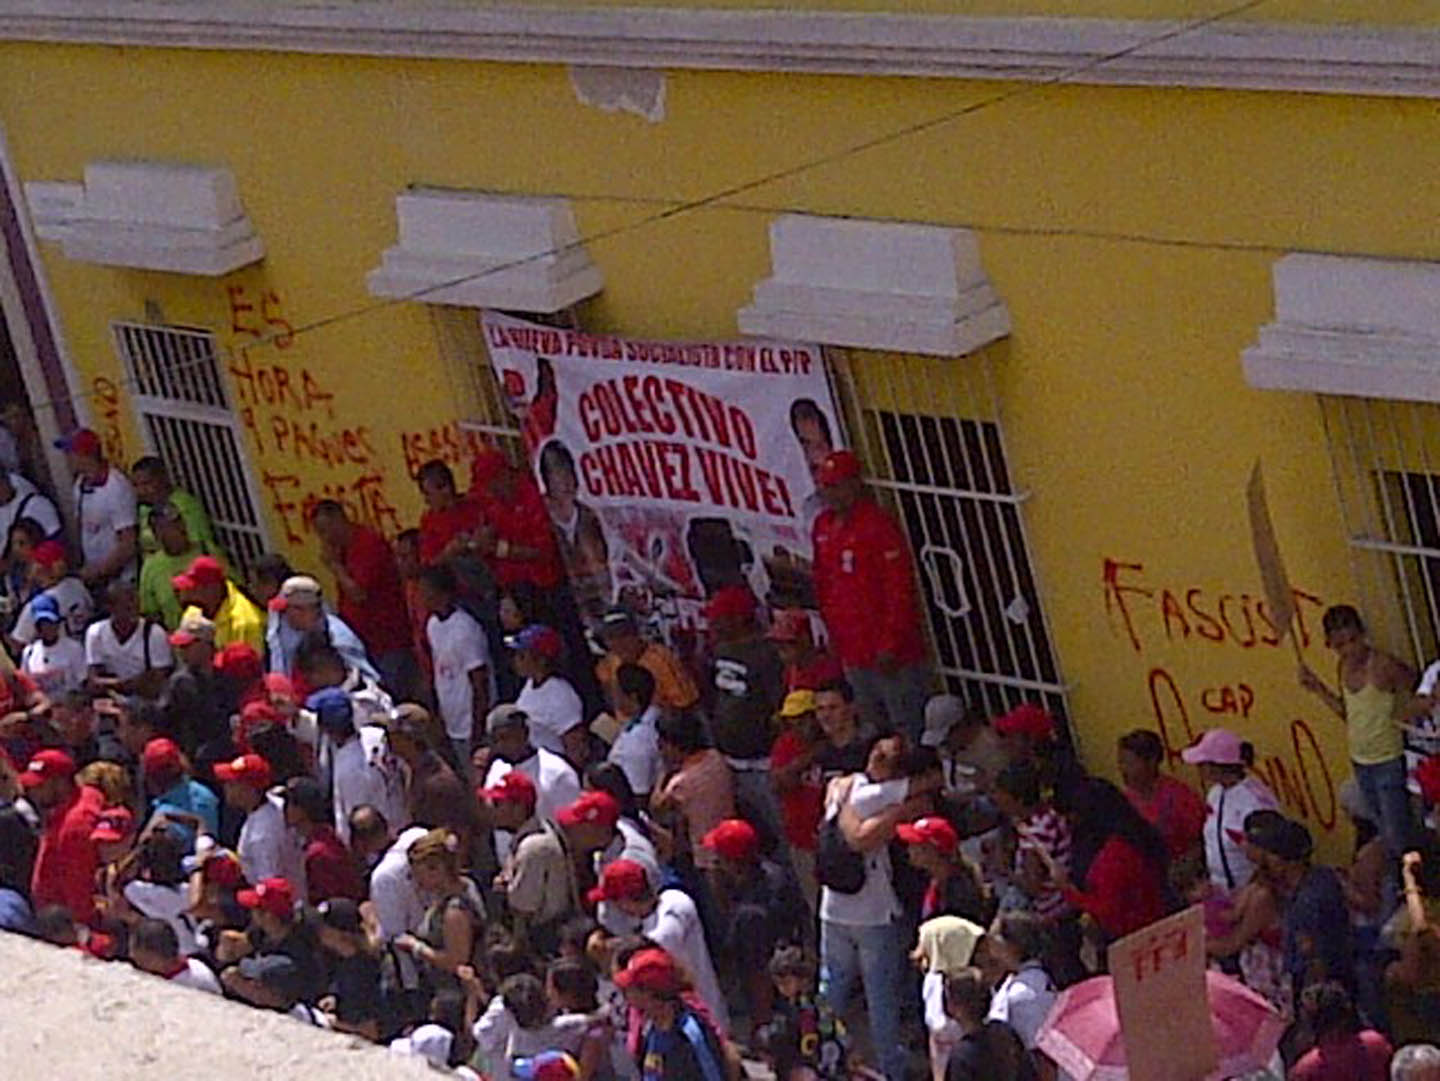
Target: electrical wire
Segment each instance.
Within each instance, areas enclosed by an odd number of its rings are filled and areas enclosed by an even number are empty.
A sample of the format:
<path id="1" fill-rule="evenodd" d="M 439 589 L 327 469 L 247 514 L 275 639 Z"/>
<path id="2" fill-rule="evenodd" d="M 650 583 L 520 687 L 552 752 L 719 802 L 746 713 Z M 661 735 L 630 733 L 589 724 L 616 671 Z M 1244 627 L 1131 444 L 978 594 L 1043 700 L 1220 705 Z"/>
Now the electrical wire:
<path id="1" fill-rule="evenodd" d="M 366 316 L 537 262 L 599 246 L 617 238 L 705 209 L 746 209 L 728 202 L 733 198 L 849 160 L 854 157 L 932 131 L 1012 101 L 1039 94 L 1138 53 L 1254 11 L 1271 0 L 1244 0 L 1220 11 L 1188 21 L 1037 80 L 1018 84 L 953 110 L 849 144 L 838 149 L 711 192 L 694 199 L 667 204 L 664 209 L 641 218 L 582 236 L 568 243 L 499 263 L 399 295 L 376 300 L 236 345 L 220 345 L 167 368 L 166 375 L 213 363 L 262 347 Z M 1279 251 L 1269 246 L 1100 233 L 993 226 L 968 226 L 994 232 L 1054 236 L 1086 236 L 1218 250 Z M 94 396 L 94 390 L 79 390 L 67 396 L 32 402 L 31 409 L 54 408 L 59 401 L 73 402 Z M 138 380 L 127 373 L 112 383 L 132 390 Z M 768 213 L 804 213 L 805 208 L 756 208 Z"/>

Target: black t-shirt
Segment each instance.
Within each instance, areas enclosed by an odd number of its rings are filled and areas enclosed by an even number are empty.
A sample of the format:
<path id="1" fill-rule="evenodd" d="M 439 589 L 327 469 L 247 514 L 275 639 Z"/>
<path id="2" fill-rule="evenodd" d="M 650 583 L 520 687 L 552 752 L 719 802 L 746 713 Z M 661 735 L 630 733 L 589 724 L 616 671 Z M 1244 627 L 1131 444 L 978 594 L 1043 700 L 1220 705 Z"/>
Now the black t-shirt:
<path id="1" fill-rule="evenodd" d="M 171 675 L 161 696 L 160 705 L 168 730 L 188 756 L 194 758 L 201 747 L 221 742 L 228 743 L 230 735 L 230 716 L 238 709 L 232 682 L 209 674 L 201 675 L 183 666 Z"/>
<path id="2" fill-rule="evenodd" d="M 255 955 L 284 954 L 293 960 L 299 971 L 299 982 L 302 991 L 301 998 L 307 1002 L 315 1002 L 324 992 L 326 982 L 324 965 L 317 937 L 311 926 L 302 919 L 293 924 L 283 938 L 277 941 L 271 941 L 252 925 L 248 933 Z"/>
<path id="3" fill-rule="evenodd" d="M 746 759 L 767 758 L 773 739 L 771 722 L 784 694 L 784 667 L 773 644 L 759 637 L 718 645 L 711 666 L 711 726 L 716 748 L 729 757 Z"/>
<path id="4" fill-rule="evenodd" d="M 381 963 L 379 958 L 363 954 L 333 959 L 331 967 L 330 988 L 336 999 L 336 1017 L 347 1024 L 357 1025 L 367 1021 L 380 1019 L 382 1011 L 381 990 Z"/>
<path id="5" fill-rule="evenodd" d="M 836 777 L 863 772 L 866 766 L 870 744 L 873 737 L 868 730 L 860 729 L 849 743 L 839 748 L 827 740 L 820 742 L 813 761 L 820 771 L 822 787 Z"/>
<path id="6" fill-rule="evenodd" d="M 1015 1032 L 1009 1025 L 998 1021 L 989 1021 L 979 1030 L 965 1036 L 951 1052 L 946 1071 L 946 1081 L 1036 1081 L 1037 1076 L 1033 1061 Z"/>

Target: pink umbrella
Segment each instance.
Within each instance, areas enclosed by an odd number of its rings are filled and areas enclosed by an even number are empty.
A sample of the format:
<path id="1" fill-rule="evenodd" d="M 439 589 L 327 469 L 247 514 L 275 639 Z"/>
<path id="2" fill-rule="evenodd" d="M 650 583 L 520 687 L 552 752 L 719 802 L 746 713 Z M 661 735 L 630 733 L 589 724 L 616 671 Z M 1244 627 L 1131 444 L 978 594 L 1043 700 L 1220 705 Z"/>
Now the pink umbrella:
<path id="1" fill-rule="evenodd" d="M 1119 1023 L 1111 977 L 1101 975 L 1071 987 L 1059 996 L 1037 1036 L 1037 1046 L 1076 1081 L 1129 1081 L 1124 1042 Z M 1264 998 L 1230 976 L 1207 970 L 1207 995 L 1221 1062 L 1210 1079 L 1232 1078 L 1265 1068 L 1274 1055 L 1287 1024 Z"/>

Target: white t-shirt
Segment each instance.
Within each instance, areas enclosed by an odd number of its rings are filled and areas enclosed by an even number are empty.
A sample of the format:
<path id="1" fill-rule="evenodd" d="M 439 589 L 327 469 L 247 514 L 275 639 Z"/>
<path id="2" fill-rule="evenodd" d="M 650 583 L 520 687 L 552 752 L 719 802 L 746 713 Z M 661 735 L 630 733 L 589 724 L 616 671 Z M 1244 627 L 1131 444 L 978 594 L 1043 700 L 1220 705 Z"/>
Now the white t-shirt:
<path id="1" fill-rule="evenodd" d="M 174 663 L 166 632 L 161 624 L 141 620 L 128 639 L 123 642 L 118 639 L 109 618 L 93 623 L 87 630 L 85 637 L 85 657 L 87 665 L 104 667 L 114 677 L 127 680 L 141 675 L 147 670 L 145 640 L 149 636 L 148 667 L 152 669 L 171 668 Z"/>
<path id="2" fill-rule="evenodd" d="M 539 687 L 531 680 L 526 681 L 515 702 L 528 716 L 532 741 L 538 746 L 560 755 L 564 752 L 563 737 L 570 730 L 583 723 L 583 708 L 580 698 L 569 682 L 557 675 L 550 675 Z"/>
<path id="3" fill-rule="evenodd" d="M 192 923 L 186 914 L 189 906 L 188 887 L 184 884 L 173 886 L 158 885 L 147 881 L 133 880 L 124 887 L 123 894 L 127 902 L 145 917 L 166 920 L 176 933 L 179 955 L 188 957 L 198 951 Z"/>
<path id="4" fill-rule="evenodd" d="M 944 1007 L 944 992 L 946 975 L 938 971 L 929 971 L 923 976 L 921 985 L 924 1021 L 932 1041 L 932 1063 L 936 1055 L 941 1056 L 941 1063 L 947 1060 L 950 1052 L 963 1038 L 964 1033 L 959 1024 L 949 1016 Z"/>
<path id="5" fill-rule="evenodd" d="M 192 957 L 186 959 L 186 967 L 170 978 L 171 983 L 192 989 L 219 995 L 223 994 L 219 980 L 211 969 L 200 960 Z"/>
<path id="6" fill-rule="evenodd" d="M 259 806 L 246 816 L 240 831 L 236 851 L 247 881 L 255 884 L 268 877 L 284 877 L 290 881 L 298 898 L 306 896 L 303 850 L 298 838 L 285 823 L 282 790 L 277 788 L 269 792 Z"/>
<path id="7" fill-rule="evenodd" d="M 467 739 L 474 737 L 473 692 L 469 674 L 480 668 L 490 668 L 491 697 L 493 701 L 493 667 L 490 662 L 489 646 L 483 628 L 469 613 L 457 606 L 448 616 L 431 615 L 425 627 L 434 662 L 435 683 L 439 709 L 449 739 Z"/>
<path id="8" fill-rule="evenodd" d="M 108 468 L 105 481 L 97 488 L 86 490 L 84 479 L 77 476 L 74 487 L 75 501 L 80 530 L 82 554 L 86 565 L 99 563 L 109 557 L 116 549 L 120 531 L 137 527 L 137 500 L 129 479 L 113 465 Z M 138 572 L 133 559 L 117 576 L 123 580 L 133 580 Z"/>
<path id="9" fill-rule="evenodd" d="M 900 905 L 893 887 L 888 845 L 881 845 L 865 854 L 865 881 L 860 891 L 853 894 L 843 894 L 822 886 L 820 909 L 821 918 L 832 923 L 855 926 L 879 926 L 887 924 L 900 914 Z M 904 801 L 908 790 L 908 780 L 902 779 L 884 782 L 870 782 L 862 777 L 851 786 L 848 803 L 862 819 L 871 818 Z M 839 806 L 832 800 L 833 790 L 827 792 L 826 817 L 838 814 Z"/>
<path id="10" fill-rule="evenodd" d="M 592 861 L 597 882 L 606 866 L 618 860 L 624 859 L 639 863 L 645 871 L 652 889 L 658 889 L 661 879 L 658 856 L 653 844 L 632 822 L 622 818 L 616 824 L 617 833 L 608 846 L 593 854 Z M 596 918 L 600 925 L 615 935 L 633 935 L 639 930 L 639 921 L 623 912 L 611 902 L 601 901 L 597 907 Z"/>
<path id="11" fill-rule="evenodd" d="M 401 934 L 418 932 L 428 907 L 413 879 L 409 868 L 408 853 L 411 846 L 429 831 L 423 827 L 412 827 L 401 832 L 370 873 L 370 897 L 382 942 L 388 944 Z M 418 970 L 414 958 L 408 953 L 393 951 L 397 966 L 399 981 L 403 987 L 412 989 L 419 986 Z"/>
<path id="12" fill-rule="evenodd" d="M 390 753 L 384 729 L 368 724 L 360 727 L 357 735 L 338 748 L 331 747 L 330 761 L 335 828 L 342 841 L 348 845 L 350 836 L 349 817 L 354 809 L 367 804 L 376 807 L 390 824 L 409 824 L 402 779 L 397 762 Z"/>
<path id="13" fill-rule="evenodd" d="M 37 639 L 25 647 L 21 656 L 21 670 L 32 678 L 42 691 L 52 697 L 83 687 L 87 672 L 85 650 L 77 640 L 63 634 L 52 646 Z"/>
<path id="14" fill-rule="evenodd" d="M 693 979 L 696 991 L 709 1008 L 712 1016 L 721 1028 L 729 1029 L 728 1008 L 713 966 L 703 927 L 693 900 L 680 889 L 671 888 L 660 891 L 656 910 L 641 923 L 641 932 L 677 959 Z"/>
<path id="15" fill-rule="evenodd" d="M 1203 828 L 1206 862 L 1211 882 L 1221 890 L 1232 891 L 1247 883 L 1255 870 L 1243 850 L 1243 829 L 1246 816 L 1259 809 L 1277 810 L 1279 805 L 1266 784 L 1249 775 L 1243 781 L 1228 788 L 1218 783 L 1212 786 L 1206 796 L 1209 813 Z"/>
<path id="16" fill-rule="evenodd" d="M 61 531 L 60 518 L 53 502 L 46 496 L 38 491 L 33 483 L 18 473 L 10 472 L 9 479 L 16 495 L 7 503 L 0 505 L 0 551 L 8 544 L 10 530 L 20 517 L 31 519 L 39 525 L 47 537 L 53 537 Z"/>
<path id="17" fill-rule="evenodd" d="M 90 593 L 78 577 L 67 576 L 42 592 L 54 599 L 64 621 L 67 633 L 78 641 L 82 642 L 93 613 L 93 603 Z M 32 600 L 21 609 L 11 635 L 20 644 L 27 644 L 37 639 L 38 635 L 33 618 Z"/>
<path id="18" fill-rule="evenodd" d="M 516 763 L 496 759 L 489 764 L 485 779 L 485 787 L 494 787 L 506 773 L 517 770 L 530 778 L 537 789 L 536 816 L 553 822 L 556 812 L 579 798 L 581 791 L 580 781 L 573 767 L 561 756 L 537 746 L 536 753 Z"/>
<path id="19" fill-rule="evenodd" d="M 1007 1023 L 1014 1029 L 1027 1049 L 1034 1050 L 1038 1033 L 1058 994 L 1051 979 L 1042 966 L 1037 963 L 1029 963 L 1005 978 L 994 993 L 987 1019 Z"/>
<path id="20" fill-rule="evenodd" d="M 636 796 L 643 797 L 658 786 L 662 770 L 656 725 L 660 710 L 653 705 L 624 728 L 617 736 L 607 755 L 607 760 L 621 768 Z"/>

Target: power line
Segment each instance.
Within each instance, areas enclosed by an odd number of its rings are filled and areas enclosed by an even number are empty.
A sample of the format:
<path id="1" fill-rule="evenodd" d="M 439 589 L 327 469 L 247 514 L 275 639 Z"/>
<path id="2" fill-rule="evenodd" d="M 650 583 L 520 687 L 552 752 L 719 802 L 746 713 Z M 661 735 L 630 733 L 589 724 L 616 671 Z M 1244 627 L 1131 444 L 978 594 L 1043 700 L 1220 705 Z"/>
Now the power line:
<path id="1" fill-rule="evenodd" d="M 244 357 L 251 350 L 365 316 L 549 258 L 566 255 L 707 208 L 741 209 L 728 203 L 734 197 L 782 182 L 939 128 L 1019 98 L 1038 94 L 1142 51 L 1251 12 L 1270 0 L 1246 0 L 1222 10 L 1184 23 L 1063 70 L 1041 80 L 1019 84 L 950 111 L 860 141 L 838 149 L 686 201 L 677 202 L 637 220 L 594 232 L 568 243 L 491 266 L 397 296 L 376 300 L 232 347 L 222 346 L 171 367 L 171 373 L 223 360 L 237 353 Z M 1219 250 L 1277 251 L 1269 247 L 1181 240 L 1149 239 L 1138 235 L 1111 238 Z M 1031 233 L 1017 227 L 991 227 L 989 231 L 1051 236 L 1086 235 L 1062 230 L 1037 230 Z M 82 390 L 66 396 L 69 402 L 94 396 L 95 391 Z M 137 381 L 127 374 L 114 382 L 131 390 Z M 57 398 L 32 403 L 32 409 L 54 407 Z M 765 212 L 804 212 L 803 208 L 766 208 Z"/>

